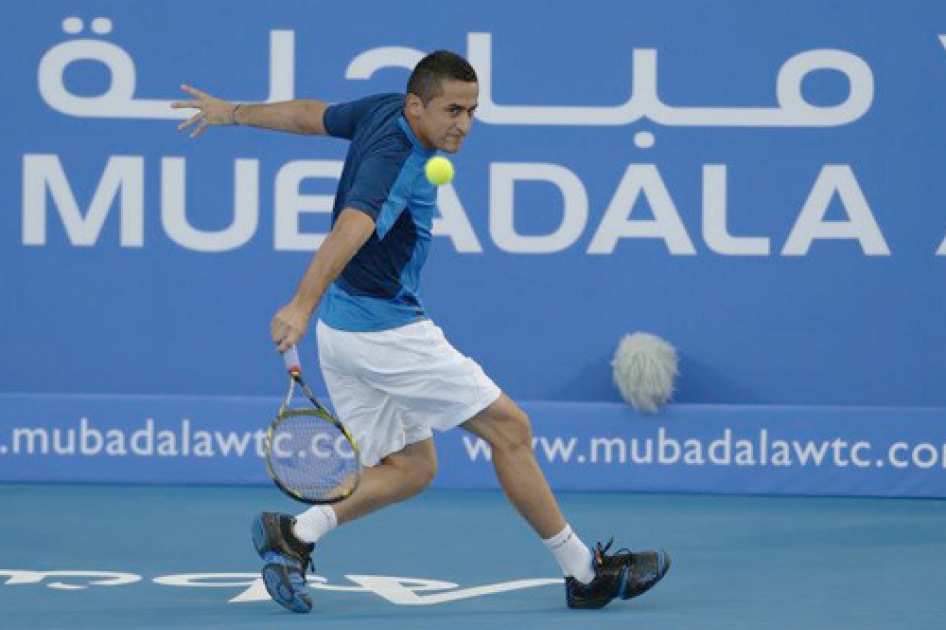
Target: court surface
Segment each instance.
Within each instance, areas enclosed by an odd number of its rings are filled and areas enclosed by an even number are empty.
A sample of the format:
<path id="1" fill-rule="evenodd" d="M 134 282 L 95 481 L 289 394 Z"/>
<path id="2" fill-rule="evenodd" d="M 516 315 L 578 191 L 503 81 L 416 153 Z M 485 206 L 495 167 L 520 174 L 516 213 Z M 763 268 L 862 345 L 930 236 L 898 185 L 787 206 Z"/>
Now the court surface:
<path id="1" fill-rule="evenodd" d="M 259 565 L 248 536 L 252 517 L 261 508 L 298 512 L 301 506 L 281 497 L 275 489 L 258 487 L 196 487 L 0 485 L 3 513 L 0 517 L 0 628 L 251 628 L 414 629 L 507 628 L 737 629 L 942 628 L 946 604 L 946 501 L 595 494 L 559 495 L 569 520 L 587 543 L 616 534 L 618 544 L 634 547 L 663 546 L 673 554 L 674 566 L 665 581 L 646 596 L 597 611 L 571 611 L 566 608 L 558 566 L 498 492 L 432 492 L 331 533 L 314 556 L 321 587 L 314 591 L 315 609 L 310 615 L 292 615 L 268 600 L 255 576 Z"/>

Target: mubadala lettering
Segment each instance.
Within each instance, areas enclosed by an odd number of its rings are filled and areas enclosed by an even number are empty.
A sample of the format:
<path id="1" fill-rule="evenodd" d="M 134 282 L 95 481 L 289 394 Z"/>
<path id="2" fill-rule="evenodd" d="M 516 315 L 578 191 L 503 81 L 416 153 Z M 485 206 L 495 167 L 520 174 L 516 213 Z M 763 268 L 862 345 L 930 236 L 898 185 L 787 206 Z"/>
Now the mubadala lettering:
<path id="1" fill-rule="evenodd" d="M 587 192 L 578 175 L 562 165 L 549 163 L 495 162 L 489 168 L 489 236 L 497 249 L 513 254 L 554 254 L 581 245 L 589 255 L 608 255 L 638 239 L 661 239 L 672 256 L 695 256 L 698 249 L 656 164 L 629 164 L 600 220 L 592 223 Z M 96 247 L 110 213 L 117 216 L 121 248 L 145 247 L 145 158 L 141 156 L 110 156 L 87 207 L 81 208 L 58 155 L 24 155 L 23 165 L 22 244 L 44 247 L 55 216 L 73 247 Z M 815 241 L 855 241 L 864 256 L 890 256 L 891 251 L 851 165 L 834 164 L 821 169 L 781 249 L 780 256 L 807 256 Z M 226 252 L 246 246 L 258 233 L 260 214 L 260 160 L 235 159 L 231 221 L 220 230 L 199 230 L 188 218 L 186 199 L 186 160 L 178 156 L 160 159 L 160 213 L 163 235 L 185 250 L 208 253 Z M 333 187 L 342 172 L 341 160 L 299 160 L 282 164 L 275 177 L 273 248 L 278 251 L 314 251 L 324 241 L 333 204 L 332 194 L 303 194 L 301 185 L 308 180 L 327 180 Z M 727 165 L 709 164 L 702 167 L 702 241 L 710 251 L 723 256 L 772 256 L 771 237 L 763 235 L 735 235 L 729 232 L 727 194 L 729 174 Z M 561 217 L 555 229 L 545 234 L 521 234 L 515 229 L 516 186 L 527 181 L 557 188 L 562 196 L 562 206 L 544 209 Z M 433 220 L 432 234 L 449 239 L 457 253 L 482 254 L 484 246 L 454 188 L 448 184 L 441 189 L 438 205 L 441 216 Z M 305 232 L 300 223 L 305 215 L 323 215 L 325 232 Z M 825 220 L 835 196 L 845 212 L 845 220 Z M 646 202 L 653 217 L 637 218 L 633 212 L 639 201 Z M 946 255 L 945 246 L 936 255 Z"/>

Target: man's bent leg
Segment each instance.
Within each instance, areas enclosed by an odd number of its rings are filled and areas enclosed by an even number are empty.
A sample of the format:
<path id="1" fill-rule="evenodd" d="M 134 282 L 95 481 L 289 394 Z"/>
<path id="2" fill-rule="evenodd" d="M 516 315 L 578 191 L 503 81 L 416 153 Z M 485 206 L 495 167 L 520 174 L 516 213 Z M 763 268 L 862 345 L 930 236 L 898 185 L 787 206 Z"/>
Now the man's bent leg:
<path id="1" fill-rule="evenodd" d="M 431 437 L 408 445 L 401 450 L 383 458 L 379 464 L 363 471 L 361 480 L 358 487 L 352 496 L 332 506 L 339 524 L 354 520 L 391 504 L 405 500 L 423 491 L 430 483 L 436 474 L 437 466 L 436 452 Z"/>
<path id="2" fill-rule="evenodd" d="M 417 494 L 429 485 L 436 471 L 436 453 L 430 437 L 386 457 L 377 465 L 365 470 L 356 492 L 349 498 L 332 506 L 315 506 L 297 518 L 286 514 L 262 513 L 255 520 L 253 526 L 254 546 L 264 562 L 262 573 L 267 591 L 275 601 L 293 612 L 310 612 L 313 603 L 306 591 L 306 572 L 311 565 L 311 555 L 318 538 L 337 524 L 345 523 Z M 325 516 L 330 516 L 331 527 L 324 526 Z M 322 521 L 322 527 L 311 526 Z"/>
<path id="3" fill-rule="evenodd" d="M 385 457 L 376 465 L 364 470 L 358 488 L 352 496 L 337 504 L 316 506 L 297 516 L 293 530 L 300 540 L 313 544 L 338 525 L 361 517 L 385 506 L 408 498 L 420 492 L 429 485 L 436 473 L 437 461 L 432 439 L 428 438 L 408 445 L 397 452 Z"/>

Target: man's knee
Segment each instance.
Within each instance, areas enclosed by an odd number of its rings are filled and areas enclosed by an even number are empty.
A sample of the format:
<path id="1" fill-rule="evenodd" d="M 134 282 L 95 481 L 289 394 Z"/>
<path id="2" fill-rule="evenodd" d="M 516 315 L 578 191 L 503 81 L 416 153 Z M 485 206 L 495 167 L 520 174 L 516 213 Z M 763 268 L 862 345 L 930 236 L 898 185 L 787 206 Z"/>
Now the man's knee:
<path id="1" fill-rule="evenodd" d="M 531 422 L 527 414 L 515 405 L 510 405 L 491 415 L 483 425 L 486 429 L 481 436 L 489 443 L 492 449 L 507 452 L 515 452 L 525 449 L 531 450 L 533 434 Z"/>
<path id="2" fill-rule="evenodd" d="M 404 483 L 412 494 L 419 493 L 428 487 L 436 475 L 437 471 L 437 458 L 432 442 L 428 440 L 422 443 L 412 444 L 399 453 L 385 458 L 385 463 L 394 466 L 401 471 Z"/>
<path id="3" fill-rule="evenodd" d="M 437 473 L 437 463 L 435 455 L 415 461 L 412 466 L 411 473 L 411 479 L 415 492 L 421 492 L 431 484 Z"/>

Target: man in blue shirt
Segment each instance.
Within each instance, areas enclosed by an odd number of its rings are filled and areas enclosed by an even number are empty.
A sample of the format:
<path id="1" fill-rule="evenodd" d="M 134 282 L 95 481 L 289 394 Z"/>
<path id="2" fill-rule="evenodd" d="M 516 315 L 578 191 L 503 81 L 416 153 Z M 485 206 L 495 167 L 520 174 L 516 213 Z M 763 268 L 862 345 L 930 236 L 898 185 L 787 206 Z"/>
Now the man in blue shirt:
<path id="1" fill-rule="evenodd" d="M 427 315 L 418 295 L 419 273 L 427 257 L 437 191 L 424 175 L 425 162 L 439 150 L 455 154 L 470 130 L 479 95 L 475 70 L 460 55 L 442 50 L 428 55 L 414 68 L 405 94 L 383 94 L 333 106 L 313 99 L 269 104 L 232 104 L 185 85 L 183 89 L 195 99 L 174 106 L 200 110 L 179 128 L 194 127 L 191 137 L 199 136 L 209 125 L 241 125 L 342 138 L 351 142 L 335 199 L 331 231 L 311 261 L 292 300 L 277 312 L 271 324 L 271 337 L 281 353 L 299 342 L 318 308 L 317 339 L 322 371 L 335 408 L 358 445 L 365 471 L 354 495 L 332 506 L 316 506 L 297 516 L 263 512 L 254 523 L 254 541 L 264 561 L 263 576 L 270 596 L 291 611 L 308 612 L 313 607 L 304 582 L 315 542 L 335 527 L 423 491 L 437 472 L 432 430 L 445 431 L 459 426 L 490 444 L 493 464 L 504 493 L 552 552 L 566 576 L 566 602 L 572 608 L 599 608 L 617 597 L 628 599 L 646 592 L 666 574 L 671 560 L 665 551 L 606 553 L 610 545 L 588 549 L 567 523 L 531 450 L 532 430 L 528 417 L 473 361 L 453 348 Z"/>

